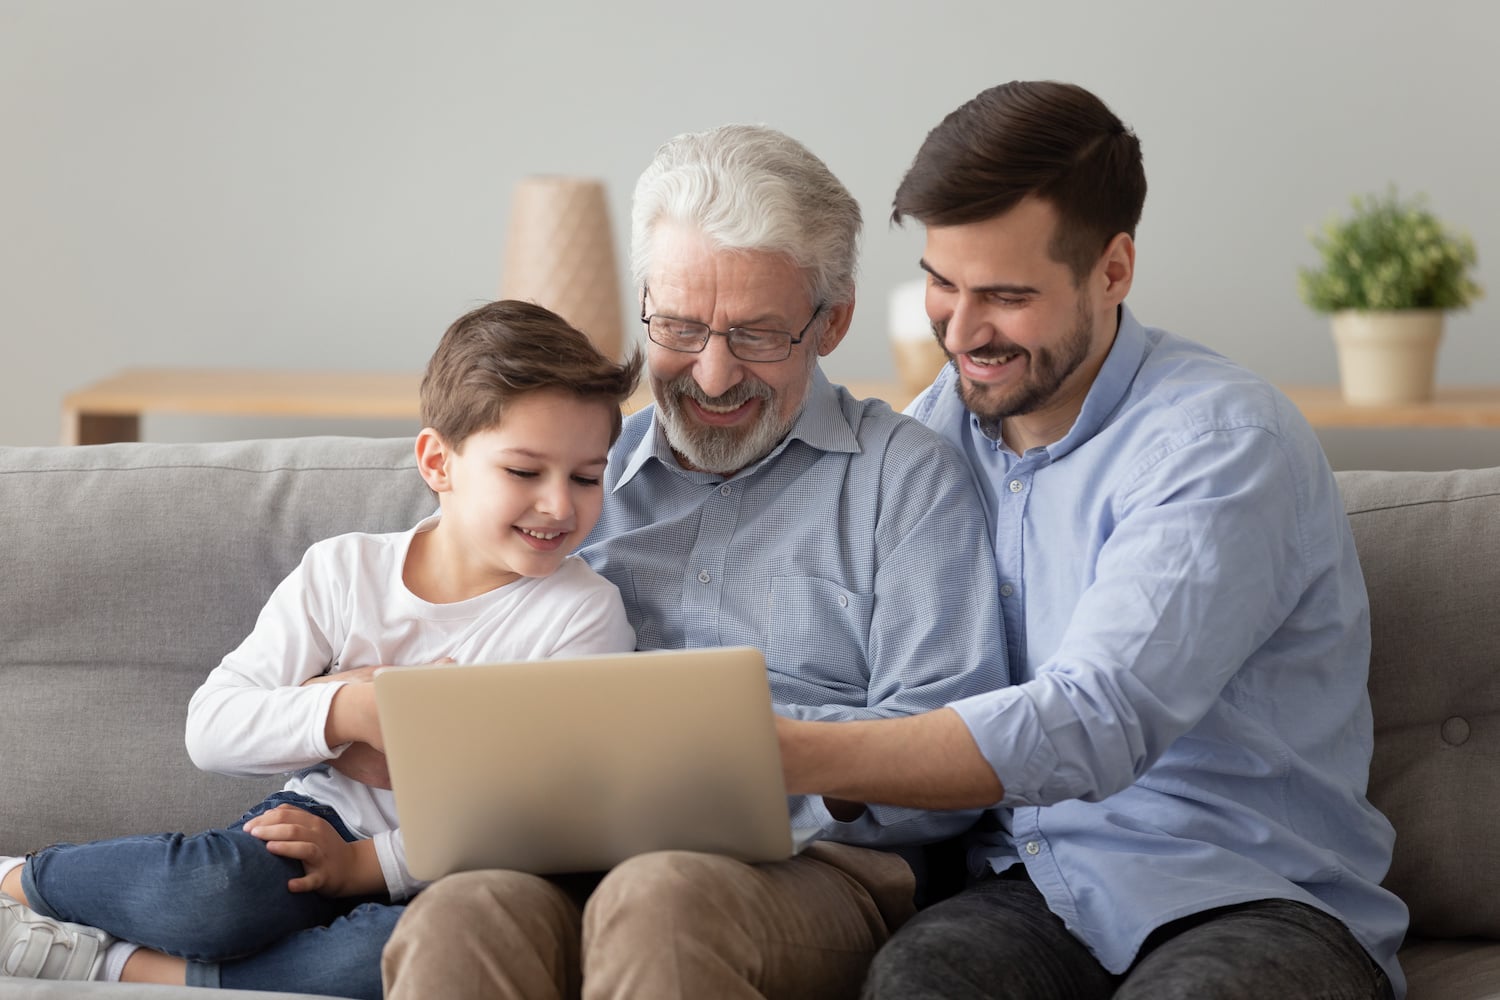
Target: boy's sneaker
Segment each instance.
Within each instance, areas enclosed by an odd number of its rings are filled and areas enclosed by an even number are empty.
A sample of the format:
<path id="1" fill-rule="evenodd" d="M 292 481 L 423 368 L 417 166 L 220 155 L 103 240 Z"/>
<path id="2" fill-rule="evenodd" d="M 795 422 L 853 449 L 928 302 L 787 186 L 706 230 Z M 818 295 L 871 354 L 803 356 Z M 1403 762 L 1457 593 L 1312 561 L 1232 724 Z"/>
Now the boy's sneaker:
<path id="1" fill-rule="evenodd" d="M 104 932 L 85 926 L 51 919 L 4 895 L 0 895 L 0 976 L 37 979 L 82 981 L 99 979 L 105 963 L 105 952 L 114 939 Z"/>

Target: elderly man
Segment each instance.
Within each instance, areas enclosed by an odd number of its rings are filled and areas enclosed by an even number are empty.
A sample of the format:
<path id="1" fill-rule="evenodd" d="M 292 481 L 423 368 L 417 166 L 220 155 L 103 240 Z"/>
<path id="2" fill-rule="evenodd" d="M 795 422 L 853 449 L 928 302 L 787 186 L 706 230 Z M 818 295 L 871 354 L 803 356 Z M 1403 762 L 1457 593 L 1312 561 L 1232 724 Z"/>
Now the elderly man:
<path id="1" fill-rule="evenodd" d="M 1147 189 L 1138 140 L 1093 93 L 1060 83 L 1013 83 L 984 91 L 931 131 L 895 196 L 895 214 L 926 225 L 927 313 L 952 362 L 911 411 L 966 452 L 987 500 L 1015 683 L 912 718 L 830 725 L 792 720 L 781 725 L 789 788 L 869 801 L 935 808 L 1001 803 L 971 852 L 972 885 L 908 923 L 875 961 L 866 995 L 903 1000 L 1023 997 L 1033 1000 L 1304 997 L 1382 1000 L 1403 988 L 1395 953 L 1405 929 L 1405 906 L 1379 884 L 1391 860 L 1393 828 L 1364 796 L 1373 742 L 1368 692 L 1369 612 L 1360 566 L 1334 478 L 1309 427 L 1288 400 L 1258 377 L 1198 344 L 1140 324 L 1124 304 L 1134 276 L 1134 233 Z"/>
<path id="2" fill-rule="evenodd" d="M 633 256 L 656 406 L 629 418 L 608 465 L 605 512 L 581 552 L 620 589 L 641 649 L 750 644 L 765 652 L 777 713 L 801 720 L 850 720 L 906 715 L 1005 684 L 1004 640 L 980 502 L 960 456 L 920 424 L 829 384 L 816 363 L 835 349 L 850 328 L 860 213 L 854 200 L 821 162 L 796 142 L 768 128 L 732 126 L 667 142 L 638 182 L 633 207 Z M 562 997 L 614 997 L 853 996 L 875 951 L 912 912 L 914 873 L 902 854 L 883 850 L 937 839 L 969 825 L 975 813 L 931 813 L 802 797 L 794 802 L 794 824 L 821 826 L 826 839 L 787 862 L 754 866 L 713 855 L 671 851 L 632 858 L 601 878 L 548 879 L 517 872 L 475 872 L 442 879 L 413 902 L 386 950 L 384 968 L 390 997 Z"/>

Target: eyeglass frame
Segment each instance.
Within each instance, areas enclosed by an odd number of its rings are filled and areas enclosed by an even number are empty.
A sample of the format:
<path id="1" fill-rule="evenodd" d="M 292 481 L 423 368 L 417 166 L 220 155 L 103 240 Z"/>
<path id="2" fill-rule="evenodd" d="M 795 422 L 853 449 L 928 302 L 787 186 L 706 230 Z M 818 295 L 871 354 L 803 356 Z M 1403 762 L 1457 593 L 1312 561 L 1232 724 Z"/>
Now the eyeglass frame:
<path id="1" fill-rule="evenodd" d="M 749 363 L 778 363 L 790 357 L 793 347 L 802 343 L 807 333 L 826 307 L 827 302 L 819 302 L 802 330 L 795 335 L 785 330 L 757 327 L 732 327 L 725 331 L 716 330 L 705 323 L 660 313 L 646 314 L 646 300 L 649 295 L 649 286 L 643 285 L 642 291 L 640 320 L 645 327 L 648 339 L 653 343 L 676 353 L 700 354 L 705 350 L 711 336 L 717 335 L 725 338 L 727 348 L 736 359 Z M 736 332 L 782 335 L 788 338 L 785 354 L 778 358 L 745 358 L 737 353 L 734 346 Z M 663 343 L 651 336 L 651 320 L 657 318 L 673 321 L 688 326 L 701 327 L 704 333 L 696 348 L 687 348 Z"/>

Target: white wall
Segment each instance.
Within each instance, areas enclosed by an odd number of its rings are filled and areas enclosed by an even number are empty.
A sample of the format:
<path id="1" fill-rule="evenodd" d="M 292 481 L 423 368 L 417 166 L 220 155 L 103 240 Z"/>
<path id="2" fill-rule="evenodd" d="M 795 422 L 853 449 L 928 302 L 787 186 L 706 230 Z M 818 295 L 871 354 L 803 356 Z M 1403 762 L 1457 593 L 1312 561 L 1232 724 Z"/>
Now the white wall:
<path id="1" fill-rule="evenodd" d="M 1500 5 L 1481 0 L 1384 0 L 1090 3 L 941 0 L 882 6 L 859 0 L 599 4 L 276 0 L 0 0 L 0 445 L 56 442 L 62 394 L 127 364 L 418 370 L 447 321 L 496 293 L 511 187 L 525 173 L 561 172 L 606 178 L 623 266 L 629 191 L 657 144 L 675 133 L 735 120 L 763 121 L 795 134 L 826 160 L 866 207 L 867 229 L 855 331 L 825 365 L 834 378 L 886 377 L 891 371 L 884 335 L 887 290 L 915 274 L 921 234 L 887 228 L 889 197 L 924 135 L 946 112 L 993 82 L 1042 77 L 1076 81 L 1098 92 L 1142 137 L 1150 183 L 1132 304 L 1141 319 L 1207 342 L 1276 381 L 1332 381 L 1336 374 L 1325 322 L 1296 299 L 1294 268 L 1312 260 L 1306 232 L 1357 191 L 1427 190 L 1439 214 L 1475 235 L 1489 299 L 1450 320 L 1438 377 L 1449 382 L 1500 382 L 1500 206 L 1492 179 L 1500 162 Z M 1500 429 L 1492 432 L 1345 432 L 1324 437 L 1336 465 L 1406 468 L 1500 464 Z M 147 418 L 145 436 L 162 441 L 309 432 L 408 433 L 404 424 Z"/>

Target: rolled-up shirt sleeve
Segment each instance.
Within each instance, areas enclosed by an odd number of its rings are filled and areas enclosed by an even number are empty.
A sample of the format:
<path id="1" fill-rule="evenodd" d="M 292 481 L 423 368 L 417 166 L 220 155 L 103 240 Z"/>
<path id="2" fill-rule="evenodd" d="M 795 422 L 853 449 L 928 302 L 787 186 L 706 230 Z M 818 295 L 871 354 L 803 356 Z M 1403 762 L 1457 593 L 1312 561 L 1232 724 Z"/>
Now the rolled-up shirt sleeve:
<path id="1" fill-rule="evenodd" d="M 1162 458 L 1146 466 L 1121 495 L 1115 523 L 1099 550 L 1093 579 L 1083 591 L 1058 646 L 1023 684 L 962 699 L 953 704 L 1006 790 L 1003 806 L 1043 806 L 1074 798 L 1098 801 L 1134 783 L 1175 740 L 1202 720 L 1241 666 L 1283 623 L 1306 586 L 1307 563 L 1300 514 L 1304 499 L 1279 439 L 1257 426 L 1204 431 L 1164 445 Z"/>

